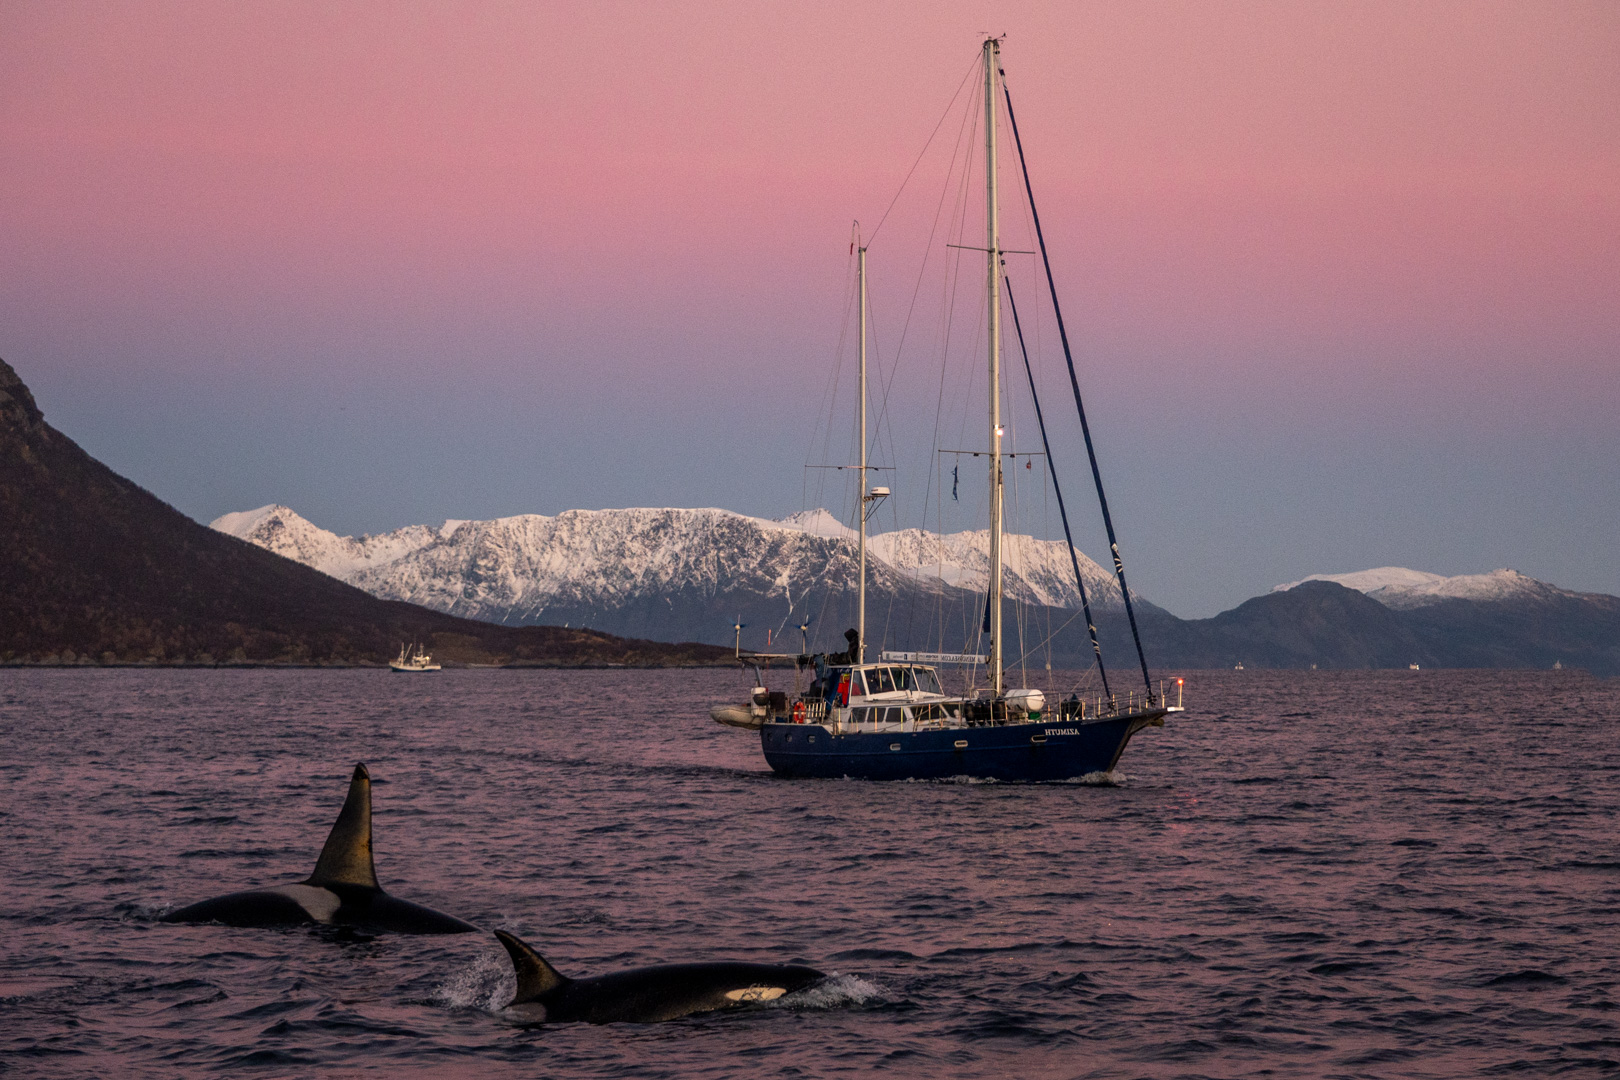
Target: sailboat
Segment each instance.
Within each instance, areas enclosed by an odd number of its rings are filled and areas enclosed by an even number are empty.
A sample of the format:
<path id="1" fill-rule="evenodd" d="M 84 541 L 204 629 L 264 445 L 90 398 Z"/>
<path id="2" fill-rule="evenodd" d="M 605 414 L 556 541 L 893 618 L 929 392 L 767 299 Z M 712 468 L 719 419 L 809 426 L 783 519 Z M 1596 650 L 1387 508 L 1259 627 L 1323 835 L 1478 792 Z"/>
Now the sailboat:
<path id="1" fill-rule="evenodd" d="M 983 44 L 986 175 L 986 257 L 988 296 L 989 575 L 986 620 L 988 654 L 884 652 L 876 662 L 866 659 L 866 525 L 873 506 L 890 495 L 888 488 L 869 485 L 867 410 L 867 325 L 866 246 L 857 242 L 857 287 L 859 310 L 859 462 L 857 626 L 846 632 L 846 651 L 791 657 L 739 650 L 738 657 L 754 666 L 756 683 L 746 704 L 714 706 L 710 715 L 717 723 L 758 731 L 764 757 L 774 772 L 782 776 L 887 780 L 965 777 L 1015 781 L 1057 781 L 1111 773 L 1133 735 L 1183 708 L 1168 703 L 1162 683 L 1156 691 L 1142 656 L 1143 691 L 1117 695 L 1108 691 L 1095 631 L 1071 538 L 1069 548 L 1105 692 L 1084 702 L 1077 695 L 1049 704 L 1042 689 L 1007 687 L 1004 666 L 1003 599 L 1003 426 L 1000 395 L 1002 250 L 999 233 L 996 142 L 998 93 L 1006 94 L 1000 63 L 1000 40 L 992 37 Z M 937 670 L 945 664 L 983 665 L 989 686 L 973 693 L 946 694 Z M 791 659 L 801 675 L 814 671 L 807 689 L 791 694 L 766 688 L 764 670 L 775 659 Z M 1134 634 L 1135 618 L 1093 454 L 1093 467 L 1121 590 Z M 1008 117 L 1017 131 L 1007 96 Z"/>

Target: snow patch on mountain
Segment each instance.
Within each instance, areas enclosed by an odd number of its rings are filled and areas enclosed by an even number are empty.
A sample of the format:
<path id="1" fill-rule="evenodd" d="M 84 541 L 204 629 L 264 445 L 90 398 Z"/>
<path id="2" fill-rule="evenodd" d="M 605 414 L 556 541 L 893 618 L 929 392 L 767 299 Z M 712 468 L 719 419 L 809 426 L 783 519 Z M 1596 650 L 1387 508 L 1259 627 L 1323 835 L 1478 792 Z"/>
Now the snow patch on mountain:
<path id="1" fill-rule="evenodd" d="M 285 506 L 272 504 L 256 510 L 223 515 L 210 523 L 210 527 L 312 567 L 340 580 L 351 581 L 357 575 L 372 567 L 389 565 L 434 541 L 437 533 L 429 526 L 410 526 L 388 533 L 357 538 L 342 537 L 320 528 Z"/>
<path id="2" fill-rule="evenodd" d="M 990 569 L 988 529 L 941 535 L 917 529 L 908 529 L 869 537 L 868 548 L 880 559 L 918 578 L 931 578 L 956 587 L 980 592 L 988 590 Z M 1078 609 L 1081 600 L 1065 544 L 1022 535 L 1004 534 L 1004 592 L 1017 601 Z M 1084 554 L 1076 553 L 1088 597 L 1094 609 L 1123 607 L 1114 577 Z"/>
<path id="3" fill-rule="evenodd" d="M 210 522 L 210 527 L 218 531 L 240 538 L 244 538 L 268 518 L 282 512 L 293 514 L 290 510 L 276 504 L 269 504 L 254 510 L 228 513 Z"/>
<path id="4" fill-rule="evenodd" d="M 836 539 L 856 540 L 858 536 L 857 530 L 850 528 L 825 509 L 796 512 L 780 520 L 778 524 L 798 529 L 813 535 Z"/>
<path id="5" fill-rule="evenodd" d="M 1357 591 L 1370 594 L 1374 591 L 1389 587 L 1417 587 L 1445 580 L 1445 576 L 1399 567 L 1382 567 L 1357 572 L 1340 574 L 1314 574 L 1300 580 L 1276 586 L 1271 591 L 1278 592 L 1288 591 L 1308 581 L 1331 581 Z"/>
<path id="6" fill-rule="evenodd" d="M 1547 601 L 1559 598 L 1572 598 L 1581 595 L 1534 579 L 1510 569 L 1499 569 L 1489 573 L 1456 576 L 1417 586 L 1392 586 L 1368 594 L 1391 608 L 1404 609 L 1423 607 L 1453 599 L 1460 599 L 1484 602 L 1519 601 L 1524 600 Z"/>
<path id="7" fill-rule="evenodd" d="M 1361 592 L 1391 608 L 1403 610 L 1425 607 L 1455 599 L 1483 602 L 1498 602 L 1516 600 L 1547 600 L 1581 595 L 1537 580 L 1510 569 L 1501 569 L 1482 574 L 1447 576 L 1397 567 L 1384 567 L 1353 573 L 1333 575 L 1315 575 L 1273 588 L 1274 592 L 1289 590 L 1307 581 L 1332 581 Z"/>

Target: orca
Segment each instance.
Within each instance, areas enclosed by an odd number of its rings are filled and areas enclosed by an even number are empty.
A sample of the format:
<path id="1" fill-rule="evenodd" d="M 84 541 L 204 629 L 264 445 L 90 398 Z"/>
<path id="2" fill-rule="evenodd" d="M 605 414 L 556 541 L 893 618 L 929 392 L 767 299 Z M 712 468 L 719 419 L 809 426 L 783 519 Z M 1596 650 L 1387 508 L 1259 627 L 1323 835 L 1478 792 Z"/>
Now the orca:
<path id="1" fill-rule="evenodd" d="M 307 924 L 350 926 L 417 934 L 471 933 L 479 928 L 462 920 L 389 895 L 378 884 L 373 861 L 371 819 L 371 781 L 364 763 L 355 766 L 345 804 L 323 847 L 313 873 L 302 882 L 224 895 L 186 906 L 163 916 L 163 921 L 181 923 L 215 922 L 230 926 L 249 927 Z"/>
<path id="2" fill-rule="evenodd" d="M 510 933 L 494 931 L 512 959 L 517 979 L 516 994 L 506 1007 L 536 1022 L 639 1023 L 657 1022 L 776 999 L 827 978 L 822 972 L 805 966 L 728 962 L 664 965 L 627 970 L 591 978 L 571 979 L 561 975 L 531 947 Z"/>

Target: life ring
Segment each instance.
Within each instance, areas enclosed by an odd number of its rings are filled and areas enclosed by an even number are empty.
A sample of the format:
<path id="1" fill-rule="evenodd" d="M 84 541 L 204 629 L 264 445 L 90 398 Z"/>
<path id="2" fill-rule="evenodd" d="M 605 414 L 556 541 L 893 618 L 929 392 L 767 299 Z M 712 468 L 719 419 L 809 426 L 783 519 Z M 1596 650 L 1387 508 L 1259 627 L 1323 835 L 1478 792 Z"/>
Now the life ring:
<path id="1" fill-rule="evenodd" d="M 803 701 L 799 701 L 795 703 L 792 712 L 792 718 L 794 723 L 804 723 L 806 719 L 806 708 Z"/>

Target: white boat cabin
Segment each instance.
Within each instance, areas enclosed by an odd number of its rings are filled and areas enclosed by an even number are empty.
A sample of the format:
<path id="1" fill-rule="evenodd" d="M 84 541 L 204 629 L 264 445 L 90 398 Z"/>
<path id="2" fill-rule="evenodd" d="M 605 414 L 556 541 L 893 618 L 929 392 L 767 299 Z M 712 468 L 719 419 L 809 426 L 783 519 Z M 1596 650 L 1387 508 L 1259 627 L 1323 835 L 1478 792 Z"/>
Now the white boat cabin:
<path id="1" fill-rule="evenodd" d="M 1020 718 L 1038 719 L 1045 702 L 1041 691 L 1014 691 L 995 704 L 988 699 L 945 694 L 937 672 L 933 667 L 903 663 L 873 663 L 854 665 L 831 665 L 821 668 L 809 688 L 790 708 L 774 714 L 770 720 L 779 723 L 810 723 L 824 725 L 836 731 L 914 731 L 1007 721 L 1009 710 Z"/>

